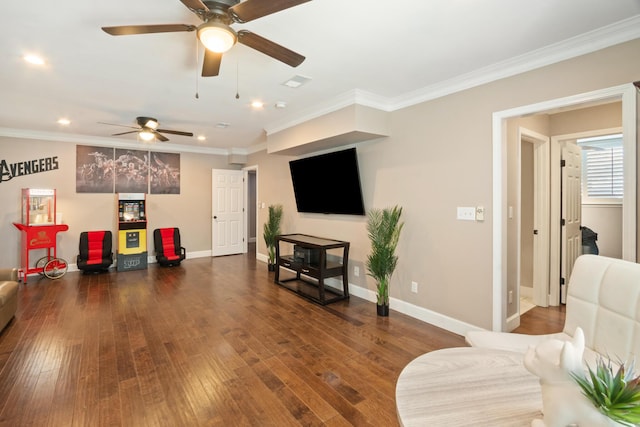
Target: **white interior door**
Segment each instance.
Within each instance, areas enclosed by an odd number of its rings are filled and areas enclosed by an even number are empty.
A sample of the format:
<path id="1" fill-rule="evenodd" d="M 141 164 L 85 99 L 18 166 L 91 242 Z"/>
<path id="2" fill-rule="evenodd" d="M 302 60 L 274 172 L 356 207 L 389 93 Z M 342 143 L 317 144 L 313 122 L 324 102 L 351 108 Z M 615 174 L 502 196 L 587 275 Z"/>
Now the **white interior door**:
<path id="1" fill-rule="evenodd" d="M 575 260 L 582 253 L 581 236 L 581 150 L 576 143 L 567 141 L 562 148 L 562 179 L 561 202 L 561 271 L 561 302 L 566 303 L 567 286 Z"/>
<path id="2" fill-rule="evenodd" d="M 232 170 L 222 170 L 212 169 L 212 256 L 218 256 L 242 253 L 244 248 L 244 185 L 243 181 L 244 171 Z"/>

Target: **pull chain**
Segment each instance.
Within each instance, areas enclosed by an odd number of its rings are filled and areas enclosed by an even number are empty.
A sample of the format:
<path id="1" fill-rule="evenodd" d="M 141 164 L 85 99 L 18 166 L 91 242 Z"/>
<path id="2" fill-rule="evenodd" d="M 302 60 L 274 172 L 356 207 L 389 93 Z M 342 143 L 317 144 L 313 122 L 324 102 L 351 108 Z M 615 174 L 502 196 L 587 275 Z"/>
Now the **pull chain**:
<path id="1" fill-rule="evenodd" d="M 239 93 L 239 88 L 238 90 L 239 84 L 239 62 L 237 63 L 236 88 L 236 93 L 235 98 L 238 99 L 240 98 Z"/>
<path id="2" fill-rule="evenodd" d="M 198 74 L 199 56 L 198 41 L 196 37 L 195 39 L 196 44 L 195 47 L 195 60 L 196 58 L 195 65 L 196 78 L 195 83 L 196 88 L 195 97 L 197 99 L 199 99 L 198 86 L 199 81 Z"/>

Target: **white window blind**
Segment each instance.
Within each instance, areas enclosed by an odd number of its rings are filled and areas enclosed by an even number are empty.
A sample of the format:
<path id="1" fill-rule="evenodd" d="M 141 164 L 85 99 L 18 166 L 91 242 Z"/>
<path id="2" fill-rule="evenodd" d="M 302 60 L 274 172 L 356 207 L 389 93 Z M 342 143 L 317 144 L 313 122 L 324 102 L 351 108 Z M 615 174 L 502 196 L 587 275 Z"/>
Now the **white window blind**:
<path id="1" fill-rule="evenodd" d="M 582 191 L 583 203 L 596 202 L 605 202 L 621 203 L 623 196 L 623 152 L 622 135 L 618 134 L 592 138 L 578 139 L 578 144 L 582 149 L 582 160 L 583 176 Z"/>

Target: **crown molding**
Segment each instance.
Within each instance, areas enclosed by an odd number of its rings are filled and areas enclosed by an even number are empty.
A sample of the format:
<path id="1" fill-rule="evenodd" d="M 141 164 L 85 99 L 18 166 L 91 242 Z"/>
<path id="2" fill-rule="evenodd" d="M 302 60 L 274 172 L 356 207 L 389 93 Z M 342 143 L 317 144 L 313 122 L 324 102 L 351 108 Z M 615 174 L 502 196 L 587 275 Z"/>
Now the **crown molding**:
<path id="1" fill-rule="evenodd" d="M 589 32 L 468 73 L 413 91 L 394 97 L 386 97 L 358 89 L 353 89 L 282 120 L 268 124 L 265 129 L 267 135 L 275 133 L 355 104 L 361 105 L 388 112 L 394 111 L 519 74 L 632 40 L 640 38 L 640 15 L 635 15 L 624 20 Z M 155 145 L 120 139 L 52 132 L 7 128 L 0 128 L 0 136 L 28 139 L 99 145 L 135 149 L 159 149 L 165 151 L 215 155 L 250 154 L 266 150 L 266 143 L 261 143 L 245 148 L 233 148 L 227 149 L 166 143 Z"/>
<path id="2" fill-rule="evenodd" d="M 640 14 L 630 18 L 536 50 L 511 58 L 454 78 L 393 98 L 389 99 L 388 108 L 393 111 L 438 98 L 495 81 L 593 52 L 612 46 L 640 38 Z"/>
<path id="3" fill-rule="evenodd" d="M 247 154 L 247 150 L 235 148 L 231 149 L 224 149 L 167 143 L 143 143 L 120 139 L 55 132 L 51 132 L 9 128 L 0 128 L 0 136 L 7 137 L 25 139 L 71 143 L 86 145 L 92 144 L 109 147 L 133 149 L 138 150 L 149 150 L 173 152 L 218 155 L 225 156 L 231 154 Z"/>
<path id="4" fill-rule="evenodd" d="M 273 123 L 264 128 L 268 135 L 280 131 L 356 103 L 390 112 L 411 106 L 529 71 L 629 41 L 640 38 L 640 14 L 624 20 L 527 53 L 423 88 L 394 97 L 386 97 L 357 89 L 341 94 L 333 99 L 305 110 L 300 114 L 282 121 Z"/>

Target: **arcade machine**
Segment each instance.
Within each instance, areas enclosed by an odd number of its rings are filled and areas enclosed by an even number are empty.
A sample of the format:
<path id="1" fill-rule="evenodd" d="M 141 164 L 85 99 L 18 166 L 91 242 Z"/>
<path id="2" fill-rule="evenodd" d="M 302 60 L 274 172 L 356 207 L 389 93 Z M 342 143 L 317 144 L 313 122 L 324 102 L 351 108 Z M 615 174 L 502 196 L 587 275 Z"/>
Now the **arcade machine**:
<path id="1" fill-rule="evenodd" d="M 146 207 L 146 194 L 142 193 L 118 193 L 118 241 L 117 264 L 117 271 L 125 271 L 147 269 L 147 235 L 146 230 L 147 226 Z"/>

